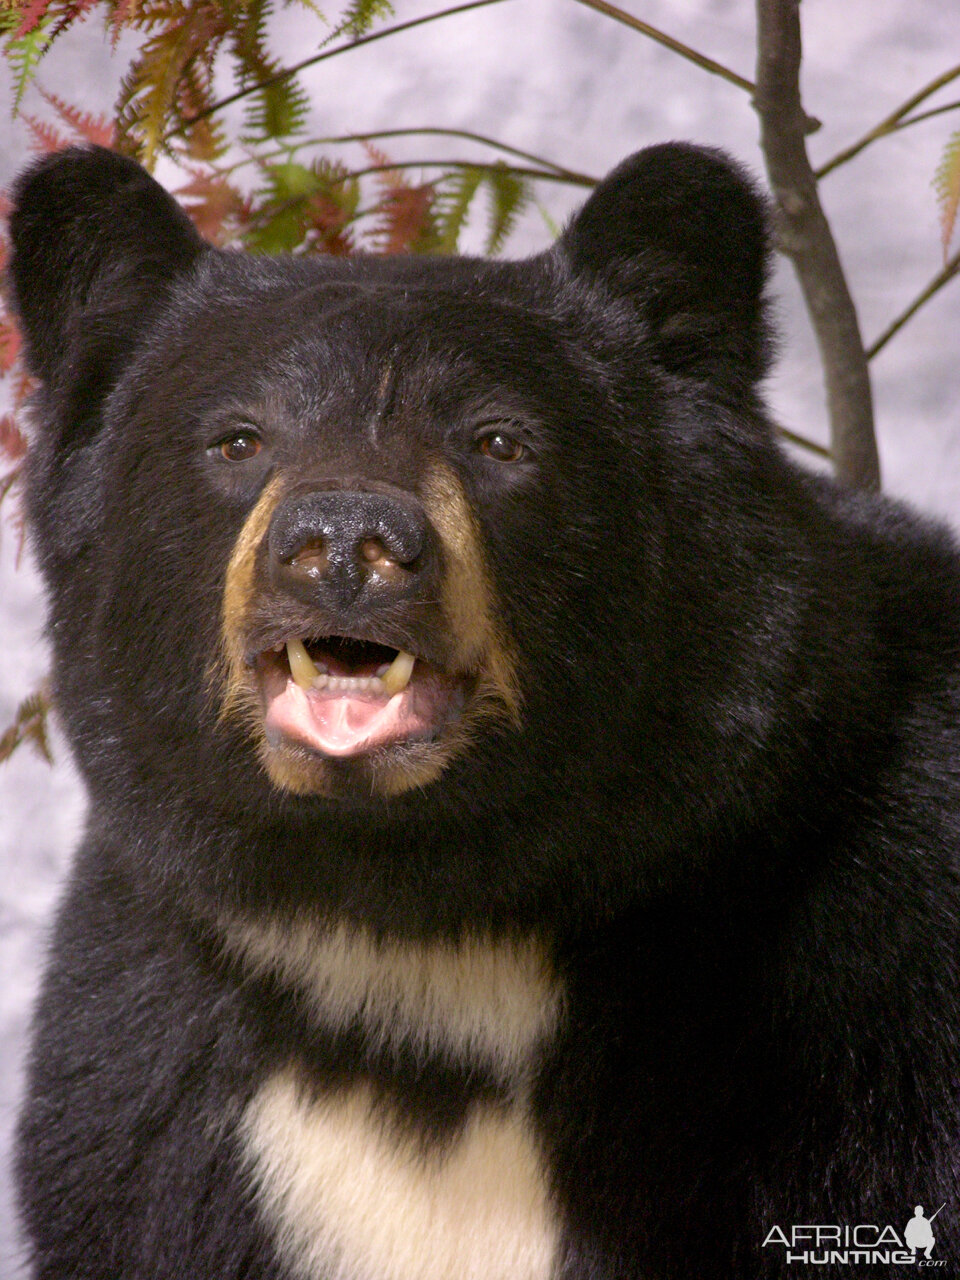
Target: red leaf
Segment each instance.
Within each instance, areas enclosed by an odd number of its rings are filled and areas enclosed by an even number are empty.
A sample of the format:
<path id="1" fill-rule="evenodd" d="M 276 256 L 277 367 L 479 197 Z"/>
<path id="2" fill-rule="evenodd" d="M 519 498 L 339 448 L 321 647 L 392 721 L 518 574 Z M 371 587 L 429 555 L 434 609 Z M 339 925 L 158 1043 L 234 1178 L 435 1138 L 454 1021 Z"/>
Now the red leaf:
<path id="1" fill-rule="evenodd" d="M 175 191 L 201 235 L 220 245 L 233 236 L 235 223 L 249 216 L 248 202 L 225 178 L 198 170 L 190 170 L 192 180 Z"/>
<path id="2" fill-rule="evenodd" d="M 114 126 L 110 118 L 106 113 L 95 116 L 90 112 L 86 112 L 67 102 L 54 93 L 41 89 L 42 96 L 54 109 L 60 118 L 65 123 L 83 140 L 104 147 L 112 147 L 114 140 Z"/>
<path id="3" fill-rule="evenodd" d="M 7 461 L 18 463 L 22 460 L 27 451 L 27 439 L 17 425 L 12 414 L 8 413 L 0 417 L 0 451 Z"/>
<path id="4" fill-rule="evenodd" d="M 334 199 L 322 192 L 318 192 L 309 197 L 306 203 L 310 224 L 307 243 L 323 252 L 336 256 L 349 256 L 355 252 L 355 245 L 347 228 L 348 214 Z"/>
<path id="5" fill-rule="evenodd" d="M 120 37 L 123 25 L 134 16 L 138 7 L 137 0 L 118 0 L 109 21 L 112 46 L 115 50 Z"/>
<path id="6" fill-rule="evenodd" d="M 12 385 L 12 394 L 15 407 L 21 405 L 26 398 L 35 391 L 38 385 L 37 381 L 27 372 L 22 363 L 17 362 L 11 371 Z"/>
<path id="7" fill-rule="evenodd" d="M 373 238 L 380 253 L 397 254 L 405 252 L 416 246 L 433 228 L 433 210 L 435 191 L 431 183 L 413 187 L 401 171 L 383 167 L 373 178 L 383 193 L 379 208 L 382 218 L 373 231 Z M 390 165 L 386 154 L 368 141 L 364 143 L 364 147 L 374 164 L 380 166 Z"/>
<path id="8" fill-rule="evenodd" d="M 0 316 L 0 376 L 10 371 L 16 360 L 21 348 L 21 336 L 12 322 L 5 317 Z M 2 436 L 0 436 L 0 447 L 2 447 Z"/>
<path id="9" fill-rule="evenodd" d="M 40 120 L 33 116 L 22 113 L 22 117 L 26 123 L 33 137 L 33 149 L 42 153 L 52 153 L 63 149 L 70 145 L 70 140 L 66 138 L 49 122 Z"/>
<path id="10" fill-rule="evenodd" d="M 41 21 L 50 5 L 51 0 L 32 0 L 23 8 L 21 25 L 16 29 L 12 38 L 15 40 L 23 37 L 30 33 Z"/>
<path id="11" fill-rule="evenodd" d="M 403 186 L 394 188 L 381 204 L 384 218 L 380 231 L 381 237 L 380 249 L 387 254 L 398 254 L 409 250 L 429 230 L 431 210 L 434 198 L 434 189 L 430 184 L 414 188 Z"/>

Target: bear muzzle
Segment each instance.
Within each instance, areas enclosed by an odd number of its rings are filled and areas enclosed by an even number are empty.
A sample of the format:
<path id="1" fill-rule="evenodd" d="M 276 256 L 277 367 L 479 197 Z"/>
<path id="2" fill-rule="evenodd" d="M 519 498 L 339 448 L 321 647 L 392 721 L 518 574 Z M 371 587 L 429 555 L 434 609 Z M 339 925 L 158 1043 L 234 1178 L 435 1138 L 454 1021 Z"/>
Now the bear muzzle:
<path id="1" fill-rule="evenodd" d="M 505 717 L 515 723 L 517 706 L 512 666 L 495 623 L 496 608 L 477 526 L 465 494 L 454 474 L 437 465 L 413 492 L 379 480 L 273 478 L 240 531 L 226 576 L 223 615 L 223 714 L 243 713 L 258 742 L 261 759 L 276 784 L 299 793 L 341 794 L 346 790 L 390 794 L 429 782 L 467 747 L 482 724 Z"/>

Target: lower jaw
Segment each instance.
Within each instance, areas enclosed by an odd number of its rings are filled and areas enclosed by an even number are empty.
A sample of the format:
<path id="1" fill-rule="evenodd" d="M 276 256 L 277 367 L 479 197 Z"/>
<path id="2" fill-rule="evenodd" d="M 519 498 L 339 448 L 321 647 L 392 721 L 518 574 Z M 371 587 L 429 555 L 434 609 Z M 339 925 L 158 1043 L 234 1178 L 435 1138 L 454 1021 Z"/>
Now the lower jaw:
<path id="1" fill-rule="evenodd" d="M 465 739 L 462 718 L 470 699 L 474 682 L 465 680 L 439 680 L 435 675 L 425 680 L 422 688 L 411 690 L 400 710 L 387 716 L 387 704 L 349 707 L 363 721 L 365 713 L 372 715 L 370 737 L 349 724 L 339 739 L 336 731 L 337 699 L 326 701 L 291 684 L 268 683 L 260 689 L 262 737 L 260 757 L 274 785 L 296 794 L 365 799 L 399 794 L 414 787 L 422 787 L 439 776 Z"/>
<path id="2" fill-rule="evenodd" d="M 339 758 L 327 757 L 292 739 L 264 740 L 260 754 L 265 770 L 276 788 L 293 794 L 363 804 L 393 797 L 414 789 L 426 787 L 440 776 L 454 755 L 458 754 L 457 740 L 460 736 L 455 726 L 451 734 L 429 740 L 409 741 L 383 746 L 362 754 Z"/>

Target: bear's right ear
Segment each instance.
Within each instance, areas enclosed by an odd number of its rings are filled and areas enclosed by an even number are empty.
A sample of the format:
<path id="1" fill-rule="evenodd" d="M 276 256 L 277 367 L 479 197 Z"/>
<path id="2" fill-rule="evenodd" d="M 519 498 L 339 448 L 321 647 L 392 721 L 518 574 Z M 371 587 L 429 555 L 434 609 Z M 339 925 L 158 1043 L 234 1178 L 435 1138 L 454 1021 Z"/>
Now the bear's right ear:
<path id="1" fill-rule="evenodd" d="M 10 269 L 14 304 L 25 340 L 28 369 L 47 384 L 93 380 L 103 392 L 143 328 L 143 323 L 167 293 L 171 281 L 191 265 L 206 246 L 174 199 L 136 162 L 99 147 L 77 147 L 47 156 L 20 176 L 13 191 L 14 210 L 10 220 L 13 254 Z"/>

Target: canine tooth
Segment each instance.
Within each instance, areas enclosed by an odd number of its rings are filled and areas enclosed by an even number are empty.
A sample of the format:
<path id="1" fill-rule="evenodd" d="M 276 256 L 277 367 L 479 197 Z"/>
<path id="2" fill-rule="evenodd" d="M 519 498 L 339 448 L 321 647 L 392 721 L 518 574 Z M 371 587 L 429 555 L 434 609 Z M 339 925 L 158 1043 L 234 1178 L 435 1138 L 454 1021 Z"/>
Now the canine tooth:
<path id="1" fill-rule="evenodd" d="M 397 655 L 384 674 L 380 677 L 384 690 L 392 696 L 405 688 L 409 681 L 416 661 L 414 656 L 404 651 L 398 651 Z"/>
<path id="2" fill-rule="evenodd" d="M 286 642 L 287 654 L 293 679 L 302 689 L 307 690 L 311 687 L 318 674 L 317 670 L 301 640 L 297 639 L 291 639 Z"/>

